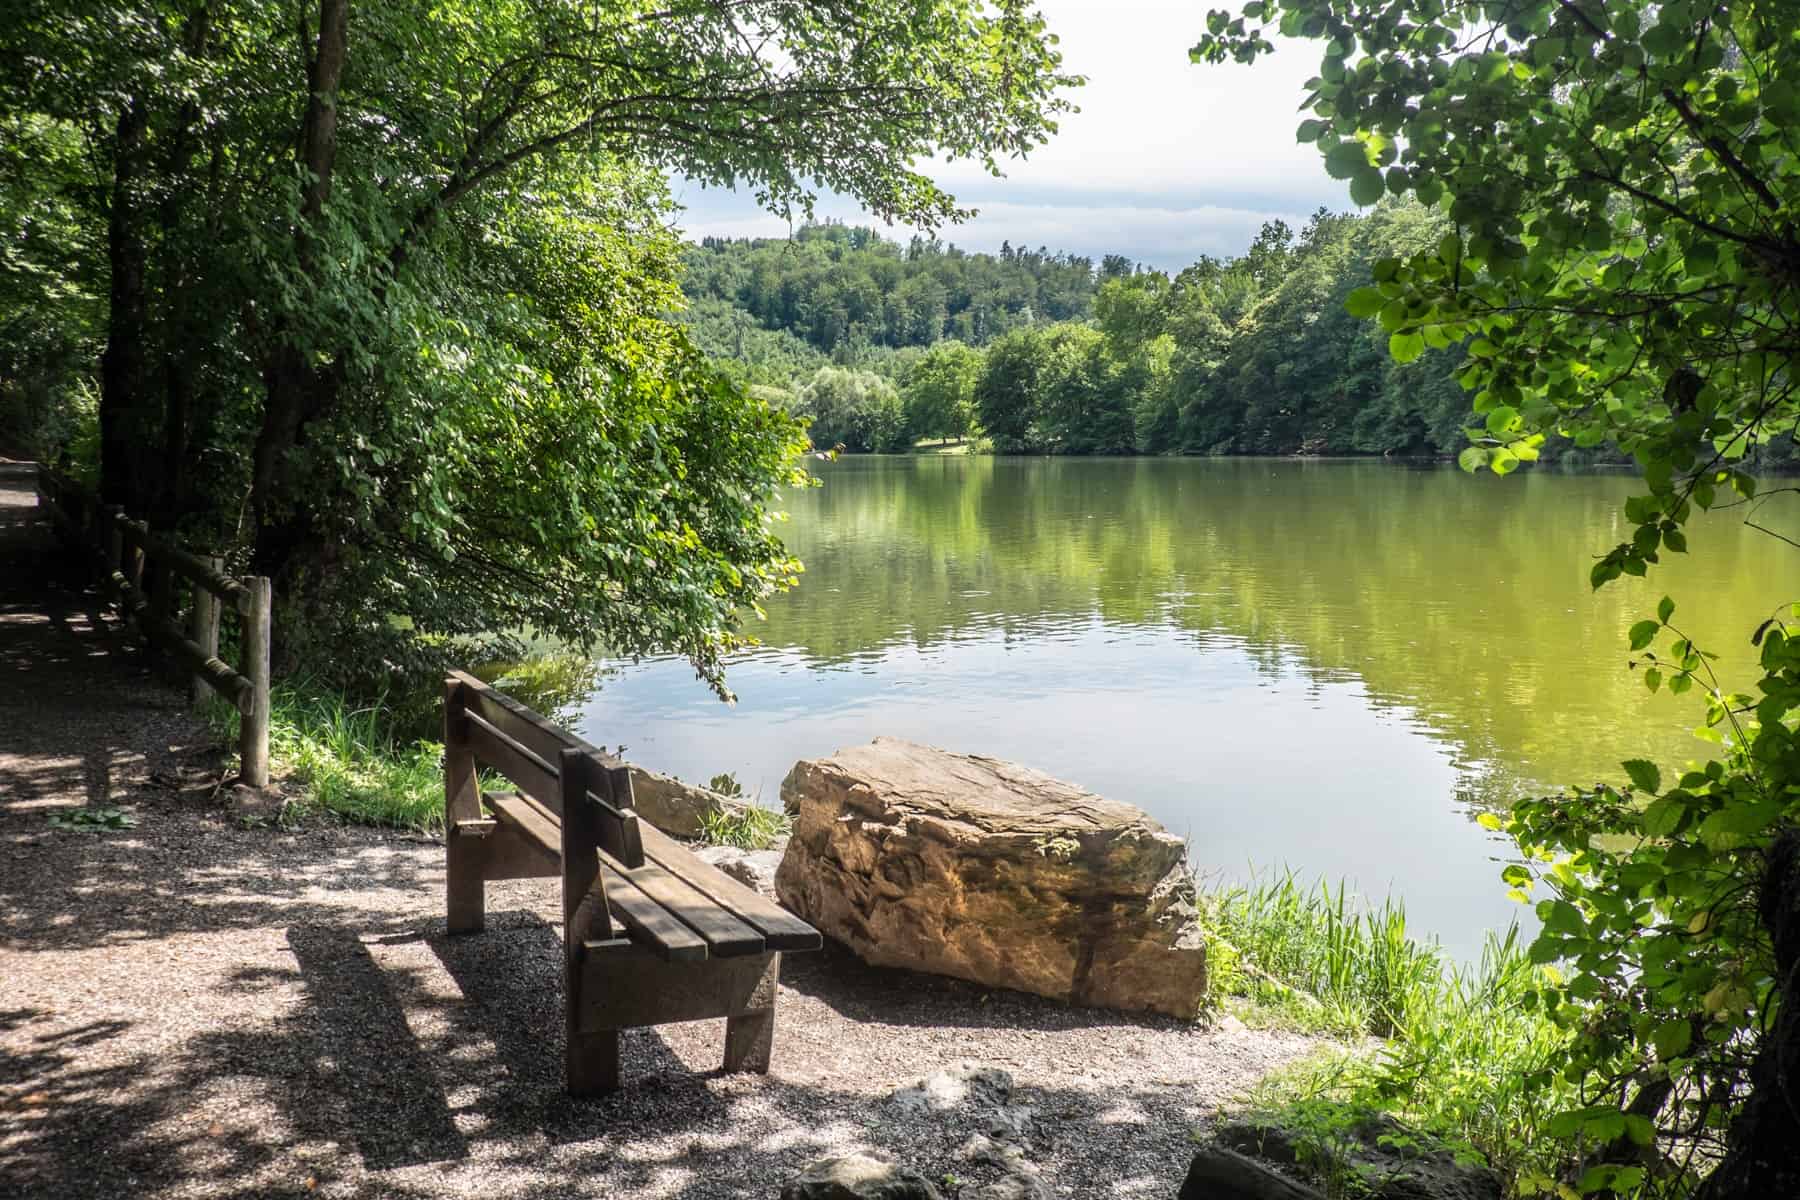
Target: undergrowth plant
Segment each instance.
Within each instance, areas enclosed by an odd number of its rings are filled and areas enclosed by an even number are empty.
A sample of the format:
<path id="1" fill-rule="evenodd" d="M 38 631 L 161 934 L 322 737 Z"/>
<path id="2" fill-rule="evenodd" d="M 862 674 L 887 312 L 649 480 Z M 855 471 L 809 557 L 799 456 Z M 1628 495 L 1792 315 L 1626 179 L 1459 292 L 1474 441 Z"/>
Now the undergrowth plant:
<path id="1" fill-rule="evenodd" d="M 1546 1075 L 1564 1051 L 1568 1035 L 1534 1003 L 1539 989 L 1561 977 L 1530 960 L 1514 931 L 1489 939 L 1478 962 L 1468 966 L 1451 961 L 1436 944 L 1416 941 L 1408 933 L 1404 907 L 1390 899 L 1374 905 L 1358 900 L 1343 884 L 1306 886 L 1290 873 L 1202 895 L 1202 918 L 1207 928 L 1210 972 L 1215 993 L 1234 999 L 1243 1018 L 1337 1036 L 1347 1041 L 1266 1080 L 1251 1096 L 1252 1113 L 1286 1130 L 1309 1161 L 1308 1170 L 1335 1195 L 1356 1195 L 1360 1179 L 1349 1166 L 1350 1131 L 1366 1128 L 1371 1114 L 1386 1114 L 1428 1146 L 1495 1167 L 1523 1195 L 1548 1179 L 1570 1144 L 1546 1135 L 1548 1124 L 1571 1103 L 1572 1089 Z"/>
<path id="2" fill-rule="evenodd" d="M 87 832 L 109 832 L 126 830 L 136 827 L 138 820 L 134 812 L 129 809 L 110 806 L 95 808 L 84 808 L 55 812 L 50 815 L 48 822 L 53 829 Z"/>
<path id="3" fill-rule="evenodd" d="M 752 802 L 739 805 L 716 807 L 705 812 L 700 816 L 701 839 L 709 844 L 731 846 L 748 850 L 760 850 L 768 848 L 791 831 L 791 818 L 784 812 Z"/>
<path id="4" fill-rule="evenodd" d="M 340 694 L 302 679 L 291 679 L 271 690 L 270 753 L 280 771 L 306 787 L 305 803 L 363 823 L 432 832 L 443 829 L 442 745 L 428 740 L 408 740 L 396 732 L 396 716 L 381 700 L 358 706 Z M 206 710 L 218 731 L 228 740 L 235 740 L 237 715 L 228 705 L 216 704 Z"/>

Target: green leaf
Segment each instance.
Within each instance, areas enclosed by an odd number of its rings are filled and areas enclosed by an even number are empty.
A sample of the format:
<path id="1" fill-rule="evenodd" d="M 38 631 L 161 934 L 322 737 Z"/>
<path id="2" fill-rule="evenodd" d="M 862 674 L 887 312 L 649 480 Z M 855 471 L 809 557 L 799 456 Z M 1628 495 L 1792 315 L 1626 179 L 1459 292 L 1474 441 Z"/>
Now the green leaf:
<path id="1" fill-rule="evenodd" d="M 1644 759 L 1631 759 L 1621 764 L 1630 778 L 1634 787 L 1644 792 L 1655 793 L 1660 790 L 1660 769 L 1654 764 Z"/>
<path id="2" fill-rule="evenodd" d="M 1324 153 L 1324 164 L 1328 175 L 1334 179 L 1348 180 L 1372 168 L 1364 143 L 1352 140 L 1338 142 Z"/>
<path id="3" fill-rule="evenodd" d="M 1659 1058 L 1666 1062 L 1684 1053 L 1692 1042 L 1691 1024 L 1685 1019 L 1669 1019 L 1658 1024 L 1652 1035 L 1653 1044 Z M 1649 1137 L 1647 1132 L 1639 1144 L 1648 1144 Z"/>
<path id="4" fill-rule="evenodd" d="M 1675 604 L 1670 597 L 1664 596 L 1658 604 L 1657 613 L 1657 620 L 1665 625 L 1670 620 L 1675 610 Z"/>
<path id="5" fill-rule="evenodd" d="M 1391 334 L 1389 341 L 1389 353 L 1397 362 L 1408 363 L 1417 360 L 1426 347 L 1423 336 L 1416 332 Z"/>
<path id="6" fill-rule="evenodd" d="M 1461 451 L 1458 457 L 1458 465 L 1463 471 L 1472 473 L 1479 470 L 1486 465 L 1488 458 L 1488 451 L 1484 448 L 1477 446 L 1471 446 Z"/>
<path id="7" fill-rule="evenodd" d="M 1649 620 L 1643 620 L 1634 624 L 1629 631 L 1629 640 L 1631 651 L 1640 651 L 1650 646 L 1661 629 L 1661 625 L 1657 621 Z"/>
<path id="8" fill-rule="evenodd" d="M 1680 827 L 1687 811 L 1686 798 L 1672 795 L 1652 802 L 1644 812 L 1643 827 L 1646 835 L 1655 838 L 1671 837 Z"/>
<path id="9" fill-rule="evenodd" d="M 1348 294 L 1345 301 L 1345 309 L 1352 316 L 1360 318 L 1369 318 L 1378 314 L 1386 302 L 1378 287 L 1366 286 L 1355 289 Z"/>
<path id="10" fill-rule="evenodd" d="M 1351 178 L 1349 191 L 1352 201 L 1361 208 L 1377 204 L 1387 192 L 1386 184 L 1380 171 L 1369 167 L 1359 171 Z"/>

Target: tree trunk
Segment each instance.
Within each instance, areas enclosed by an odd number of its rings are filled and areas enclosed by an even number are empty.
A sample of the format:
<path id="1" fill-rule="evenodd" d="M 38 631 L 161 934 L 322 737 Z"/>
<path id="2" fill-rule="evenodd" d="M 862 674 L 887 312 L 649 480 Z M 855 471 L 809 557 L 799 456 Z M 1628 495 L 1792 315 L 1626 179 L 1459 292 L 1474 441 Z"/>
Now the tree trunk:
<path id="1" fill-rule="evenodd" d="M 1779 836 L 1770 852 L 1759 899 L 1760 917 L 1772 940 L 1777 982 L 1776 1019 L 1763 1039 L 1752 1068 L 1750 1096 L 1729 1131 L 1727 1155 L 1696 1193 L 1696 1200 L 1735 1200 L 1746 1197 L 1800 1197 L 1800 830 L 1788 829 Z"/>
<path id="2" fill-rule="evenodd" d="M 305 425 L 328 410 L 336 399 L 336 371 L 314 365 L 304 350 L 292 343 L 284 321 L 271 331 L 272 343 L 264 361 L 265 407 L 252 458 L 252 510 L 256 521 L 254 563 L 257 572 L 279 579 L 290 578 L 295 565 L 290 561 L 311 538 L 309 499 L 291 485 L 290 455 L 303 441 Z M 294 231 L 296 258 L 304 278 L 317 272 L 313 244 L 314 232 L 330 196 L 337 144 L 338 94 L 347 55 L 348 0 L 320 0 L 317 41 L 309 50 L 306 66 L 307 99 L 296 153 L 303 180 L 300 222 Z"/>
<path id="3" fill-rule="evenodd" d="M 116 127 L 113 182 L 108 228 L 110 283 L 107 345 L 101 357 L 101 392 L 99 408 L 102 502 L 123 505 L 135 515 L 142 514 L 159 489 L 150 450 L 159 439 L 147 402 L 148 315 L 145 280 L 147 253 L 138 198 L 138 176 L 142 170 L 147 120 L 142 101 L 133 98 L 120 111 Z"/>
<path id="4" fill-rule="evenodd" d="M 194 416 L 193 358 L 196 348 L 204 344 L 206 332 L 192 310 L 194 270 L 186 244 L 185 217 L 194 193 L 189 178 L 196 141 L 194 127 L 201 114 L 197 101 L 191 99 L 180 106 L 170 135 L 163 173 L 169 183 L 158 217 L 163 237 L 175 245 L 174 252 L 161 255 L 165 268 L 163 287 L 165 320 L 161 372 L 164 392 L 161 486 L 147 516 L 153 528 L 174 529 L 189 505 L 190 450 Z M 210 10 L 204 5 L 191 12 L 183 33 L 183 48 L 190 57 L 199 58 L 205 53 L 210 26 Z"/>

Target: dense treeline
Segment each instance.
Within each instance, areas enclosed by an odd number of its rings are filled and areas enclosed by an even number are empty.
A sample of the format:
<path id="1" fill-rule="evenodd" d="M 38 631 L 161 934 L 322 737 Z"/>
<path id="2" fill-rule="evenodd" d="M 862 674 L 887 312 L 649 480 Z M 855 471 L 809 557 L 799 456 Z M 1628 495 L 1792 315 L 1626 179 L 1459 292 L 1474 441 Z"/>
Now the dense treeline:
<path id="1" fill-rule="evenodd" d="M 1004 247 L 998 255 L 966 252 L 933 237 L 916 236 L 904 245 L 882 238 L 872 229 L 830 223 L 803 226 L 792 239 L 704 239 L 687 252 L 685 289 L 701 319 L 719 315 L 707 301 L 724 301 L 750 315 L 762 329 L 787 332 L 828 358 L 850 363 L 880 349 L 930 345 L 947 338 L 980 345 L 1011 329 L 1044 322 L 1087 318 L 1098 280 L 1132 273 L 1131 261 L 1111 255 L 1099 262 L 1079 256 Z"/>
<path id="2" fill-rule="evenodd" d="M 1420 344 L 1404 362 L 1390 354 L 1388 329 L 1352 312 L 1350 293 L 1371 287 L 1379 259 L 1402 259 L 1435 248 L 1452 229 L 1442 211 L 1391 200 L 1363 215 L 1317 212 L 1298 233 L 1281 220 L 1268 222 L 1242 256 L 1202 259 L 1174 275 L 1137 267 L 1118 255 L 1092 260 L 1040 253 L 964 254 L 921 239 L 904 248 L 865 229 L 808 226 L 791 242 L 710 242 L 687 250 L 688 321 L 696 343 L 772 403 L 810 420 L 813 444 L 856 452 L 904 451 L 920 440 L 980 437 L 996 452 L 1065 454 L 1326 455 L 1454 456 L 1468 445 L 1470 396 L 1455 379 L 1465 349 Z M 792 298 L 799 314 L 841 291 L 834 268 L 861 279 L 870 261 L 928 273 L 953 262 L 967 279 L 1011 279 L 1021 290 L 1064 295 L 1076 316 L 1046 320 L 1054 306 L 982 309 L 1009 314 L 1010 325 L 985 337 L 943 337 L 927 344 L 871 345 L 858 337 L 815 345 L 805 326 L 771 325 L 720 293 L 722 278 L 748 278 L 748 261 L 770 274 L 757 287 Z M 1621 461 L 1615 451 L 1552 438 L 1540 449 L 1543 460 Z M 1796 446 L 1782 438 L 1757 445 L 1752 458 L 1764 468 L 1791 468 Z"/>
<path id="3" fill-rule="evenodd" d="M 1442 218 L 1419 207 L 1392 206 L 1362 217 L 1318 212 L 1297 236 L 1284 222 L 1269 222 L 1245 254 L 1225 261 L 1204 259 L 1174 276 L 1145 271 L 1099 283 L 1092 324 L 1065 323 L 1013 331 L 990 346 L 975 396 L 980 420 L 997 450 L 1066 453 L 1447 453 L 1460 448 L 1468 400 L 1452 377 L 1457 351 L 1429 351 L 1407 365 L 1390 360 L 1383 330 L 1346 312 L 1346 296 L 1371 282 L 1374 261 L 1432 245 L 1443 232 Z"/>
<path id="4" fill-rule="evenodd" d="M 1451 376 L 1461 351 L 1429 350 L 1412 363 L 1393 362 L 1382 329 L 1345 311 L 1346 296 L 1371 282 L 1374 261 L 1433 246 L 1446 230 L 1442 216 L 1418 206 L 1389 205 L 1363 217 L 1319 212 L 1298 234 L 1281 220 L 1268 223 L 1244 254 L 1225 260 L 1205 258 L 1173 276 L 1139 268 L 1119 255 L 1093 259 L 1003 248 L 1001 255 L 967 254 L 921 238 L 904 247 L 863 228 L 807 226 L 791 242 L 707 240 L 687 252 L 688 319 L 699 344 L 813 422 L 813 441 L 857 451 L 902 449 L 918 438 L 962 438 L 979 430 L 999 452 L 1254 454 L 1319 453 L 1446 454 L 1461 449 L 1468 399 Z"/>

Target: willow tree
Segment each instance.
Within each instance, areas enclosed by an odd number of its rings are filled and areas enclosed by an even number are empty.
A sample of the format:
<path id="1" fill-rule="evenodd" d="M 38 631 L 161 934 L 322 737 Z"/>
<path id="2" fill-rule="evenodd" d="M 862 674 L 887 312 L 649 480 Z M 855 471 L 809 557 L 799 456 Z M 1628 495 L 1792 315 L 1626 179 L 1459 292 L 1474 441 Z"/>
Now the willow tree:
<path id="1" fill-rule="evenodd" d="M 1350 297 L 1352 311 L 1381 321 L 1395 359 L 1462 342 L 1470 355 L 1460 374 L 1477 414 L 1462 465 L 1504 474 L 1535 458 L 1546 436 L 1616 447 L 1636 460 L 1644 488 L 1623 509 L 1631 537 L 1595 559 L 1595 587 L 1687 549 L 1687 525 L 1697 509 L 1760 505 L 1756 449 L 1795 437 L 1800 311 L 1800 33 L 1792 3 L 1683 0 L 1393 0 L 1250 0 L 1239 15 L 1211 12 L 1197 59 L 1251 61 L 1272 49 L 1269 32 L 1324 43 L 1298 132 L 1360 204 L 1407 193 L 1443 208 L 1455 227 L 1433 251 L 1378 265 L 1375 286 Z M 1682 1189 L 1699 1174 L 1706 1197 L 1800 1195 L 1800 799 L 1800 745 L 1794 738 L 1800 655 L 1780 619 L 1756 631 L 1763 674 L 1756 696 L 1729 692 L 1713 675 L 1712 659 L 1677 633 L 1670 601 L 1631 633 L 1647 685 L 1706 693 L 1709 726 L 1725 745 L 1716 761 L 1666 777 L 1649 763 L 1626 764 L 1631 782 L 1521 806 L 1510 827 L 1542 871 L 1513 868 L 1515 886 L 1547 888 L 1534 956 L 1566 964 L 1566 982 L 1546 989 L 1546 1004 L 1576 1035 L 1563 1070 L 1594 1102 L 1561 1123 L 1600 1147 L 1582 1184 L 1589 1190 Z"/>
<path id="2" fill-rule="evenodd" d="M 513 622 L 627 652 L 674 646 L 713 679 L 739 613 L 793 574 L 765 518 L 804 441 L 793 423 L 722 383 L 660 314 L 679 303 L 663 173 L 751 189 L 775 212 L 805 211 L 818 187 L 851 195 L 883 218 L 928 226 L 964 212 L 911 163 L 947 154 L 996 168 L 1049 136 L 1067 78 L 1038 15 L 1013 0 L 750 0 L 596 4 L 503 0 L 319 0 L 311 9 L 271 0 L 171 0 L 129 7 L 51 0 L 0 14 L 0 106 L 78 133 L 103 179 L 77 196 L 107 249 L 105 347 L 100 364 L 101 487 L 107 499 L 224 541 L 276 579 L 287 657 L 393 659 Z"/>

